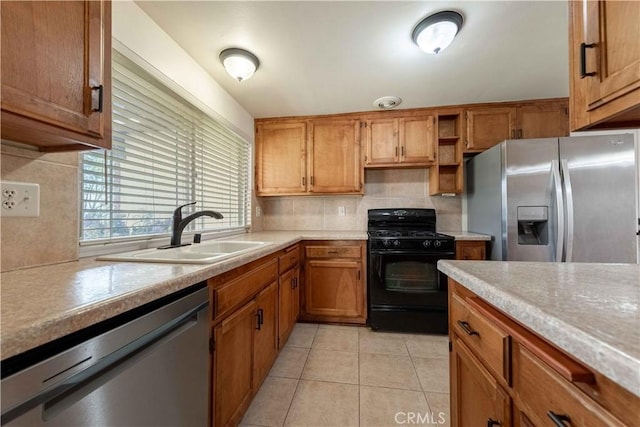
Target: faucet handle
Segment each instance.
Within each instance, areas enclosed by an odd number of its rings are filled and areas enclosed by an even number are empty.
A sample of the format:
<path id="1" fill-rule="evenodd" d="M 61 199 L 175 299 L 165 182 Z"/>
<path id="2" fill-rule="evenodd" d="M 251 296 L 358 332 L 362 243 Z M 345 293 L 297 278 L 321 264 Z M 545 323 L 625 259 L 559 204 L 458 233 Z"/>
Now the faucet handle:
<path id="1" fill-rule="evenodd" d="M 181 213 L 182 208 L 187 207 L 185 206 L 195 205 L 196 203 L 196 201 L 189 203 L 178 206 L 174 211 L 173 217 L 174 215 L 174 222 L 176 218 L 178 221 L 182 219 L 182 211 Z"/>

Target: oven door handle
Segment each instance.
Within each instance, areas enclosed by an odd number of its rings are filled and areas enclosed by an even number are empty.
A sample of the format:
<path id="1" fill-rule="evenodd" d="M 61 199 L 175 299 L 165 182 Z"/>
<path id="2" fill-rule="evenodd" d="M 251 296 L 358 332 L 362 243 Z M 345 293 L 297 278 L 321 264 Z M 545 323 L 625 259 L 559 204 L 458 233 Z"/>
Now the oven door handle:
<path id="1" fill-rule="evenodd" d="M 369 253 L 371 255 L 381 256 L 388 255 L 397 255 L 424 256 L 428 256 L 437 257 L 437 259 L 452 259 L 456 256 L 454 251 L 446 252 L 437 252 L 409 251 L 405 251 L 401 250 L 397 251 L 393 250 L 370 250 Z"/>

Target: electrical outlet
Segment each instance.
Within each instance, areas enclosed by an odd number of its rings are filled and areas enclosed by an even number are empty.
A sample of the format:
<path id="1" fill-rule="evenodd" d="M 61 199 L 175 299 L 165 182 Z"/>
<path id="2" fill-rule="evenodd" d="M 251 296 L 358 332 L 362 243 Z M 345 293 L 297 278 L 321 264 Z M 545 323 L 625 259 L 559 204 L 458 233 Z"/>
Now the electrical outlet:
<path id="1" fill-rule="evenodd" d="M 260 217 L 262 214 L 262 210 L 260 206 L 256 206 L 256 210 L 255 215 L 256 217 Z"/>
<path id="2" fill-rule="evenodd" d="M 2 181 L 1 184 L 2 206 L 0 210 L 2 216 L 7 217 L 11 216 L 30 217 L 35 217 L 39 216 L 39 201 L 40 197 L 39 190 L 39 184 Z"/>
<path id="3" fill-rule="evenodd" d="M 346 214 L 346 210 L 344 206 L 339 206 L 338 209 L 338 216 L 345 216 Z"/>

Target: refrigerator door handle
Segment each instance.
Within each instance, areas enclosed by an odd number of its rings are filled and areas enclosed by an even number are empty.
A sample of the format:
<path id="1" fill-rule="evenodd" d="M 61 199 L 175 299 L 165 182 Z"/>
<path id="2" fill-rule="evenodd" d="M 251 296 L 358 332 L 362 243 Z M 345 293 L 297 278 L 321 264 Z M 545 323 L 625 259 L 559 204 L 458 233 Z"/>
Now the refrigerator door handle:
<path id="1" fill-rule="evenodd" d="M 555 191 L 556 213 L 557 213 L 556 222 L 556 245 L 555 262 L 559 262 L 563 261 L 562 256 L 564 244 L 564 206 L 562 194 L 562 184 L 559 164 L 557 160 L 551 160 L 551 168 L 552 186 Z"/>
<path id="2" fill-rule="evenodd" d="M 567 159 L 561 160 L 562 175 L 564 179 L 567 216 L 567 234 L 566 251 L 565 262 L 572 262 L 572 257 L 574 238 L 574 212 L 572 188 L 569 168 Z"/>

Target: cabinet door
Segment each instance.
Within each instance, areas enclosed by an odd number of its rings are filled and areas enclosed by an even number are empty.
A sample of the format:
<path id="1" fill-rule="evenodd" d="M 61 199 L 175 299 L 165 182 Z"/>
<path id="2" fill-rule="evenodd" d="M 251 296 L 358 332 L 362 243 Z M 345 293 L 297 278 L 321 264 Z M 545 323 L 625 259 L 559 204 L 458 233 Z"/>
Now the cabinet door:
<path id="1" fill-rule="evenodd" d="M 311 123 L 309 156 L 308 161 L 309 167 L 310 191 L 316 193 L 362 193 L 363 169 L 361 162 L 360 131 L 360 120 L 316 120 Z"/>
<path id="2" fill-rule="evenodd" d="M 281 348 L 286 341 L 293 327 L 292 319 L 293 319 L 294 302 L 295 272 L 296 269 L 291 269 L 280 276 L 279 281 L 279 323 L 278 327 L 279 331 L 279 347 Z"/>
<path id="3" fill-rule="evenodd" d="M 258 124 L 256 130 L 256 178 L 258 195 L 271 195 L 304 193 L 307 187 L 306 177 L 305 153 L 307 130 L 306 122 L 296 122 L 294 123 L 268 123 Z"/>
<path id="4" fill-rule="evenodd" d="M 553 103 L 538 103 L 519 106 L 517 110 L 517 120 L 518 124 L 517 137 L 525 139 L 530 138 L 539 138 L 558 137 L 569 136 L 569 130 L 568 104 L 565 102 L 555 102 Z"/>
<path id="5" fill-rule="evenodd" d="M 497 382 L 472 354 L 468 348 L 453 335 L 453 349 L 450 362 L 451 390 L 452 426 L 457 427 L 498 425 L 503 426 L 511 426 L 510 413 L 510 399 Z"/>
<path id="6" fill-rule="evenodd" d="M 456 241 L 456 259 L 461 260 L 486 260 L 486 242 L 482 241 Z"/>
<path id="7" fill-rule="evenodd" d="M 585 1 L 586 13 L 586 44 L 595 44 L 594 48 L 586 49 L 587 57 L 587 72 L 595 72 L 595 75 L 588 77 L 588 109 L 592 110 L 631 91 L 640 89 L 640 2 L 634 1 L 608 1 Z M 640 103 L 640 94 L 636 94 L 636 104 Z"/>
<path id="8" fill-rule="evenodd" d="M 231 315 L 217 326 L 214 331 L 215 349 L 214 354 L 213 391 L 214 425 L 218 427 L 224 427 L 238 424 L 242 415 L 249 404 L 252 394 L 252 373 L 253 333 L 256 326 L 256 308 L 255 301 L 251 301 Z"/>
<path id="9" fill-rule="evenodd" d="M 367 121 L 367 141 L 365 165 L 387 165 L 397 163 L 399 159 L 398 128 L 398 119 L 379 119 Z"/>
<path id="10" fill-rule="evenodd" d="M 110 148 L 111 110 L 110 105 L 111 75 L 110 66 L 110 3 L 101 1 L 27 2 L 1 2 L 2 30 L 2 83 L 3 137 L 36 145 L 57 145 L 84 142 L 94 145 Z M 54 135 L 54 143 L 42 138 L 42 133 Z M 61 143 L 58 139 L 62 135 L 70 138 Z"/>
<path id="11" fill-rule="evenodd" d="M 364 314 L 363 290 L 361 284 L 361 262 L 351 260 L 331 260 L 309 259 L 305 265 L 306 272 L 305 281 L 305 310 L 308 314 L 320 316 L 352 318 L 361 318 Z"/>
<path id="12" fill-rule="evenodd" d="M 435 116 L 426 116 L 420 117 L 404 118 L 400 119 L 400 162 L 410 164 L 428 164 L 434 162 L 434 148 L 436 141 L 436 137 Z"/>
<path id="13" fill-rule="evenodd" d="M 278 283 L 275 281 L 258 294 L 255 301 L 256 305 L 257 326 L 254 333 L 253 385 L 253 390 L 258 390 L 263 381 L 276 358 L 278 351 Z"/>
<path id="14" fill-rule="evenodd" d="M 485 150 L 504 140 L 515 138 L 516 108 L 509 108 L 501 107 L 499 108 L 489 108 L 469 110 L 467 113 L 467 134 L 466 147 L 465 151 L 475 152 Z"/>

